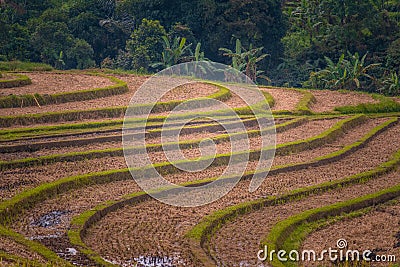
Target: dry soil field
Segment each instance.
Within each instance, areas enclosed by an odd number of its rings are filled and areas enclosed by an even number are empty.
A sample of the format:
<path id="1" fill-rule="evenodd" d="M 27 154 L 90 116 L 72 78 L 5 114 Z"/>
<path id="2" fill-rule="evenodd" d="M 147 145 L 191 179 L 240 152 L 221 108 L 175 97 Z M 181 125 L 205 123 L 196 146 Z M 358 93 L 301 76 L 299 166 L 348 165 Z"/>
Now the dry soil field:
<path id="1" fill-rule="evenodd" d="M 261 140 L 263 129 L 238 95 L 212 84 L 196 81 L 177 88 L 162 97 L 161 104 L 154 108 L 145 128 L 146 146 L 136 150 L 165 172 L 165 178 L 173 183 L 197 186 L 224 173 L 231 156 L 232 136 L 248 136 L 250 157 L 236 187 L 216 202 L 193 208 L 170 206 L 154 199 L 142 191 L 129 172 L 122 146 L 122 127 L 126 106 L 133 95 L 149 77 L 79 72 L 61 72 L 31 73 L 23 73 L 31 79 L 31 85 L 0 89 L 0 233 L 0 266 L 241 266 L 338 266 L 343 263 L 326 258 L 320 262 L 281 262 L 277 259 L 262 261 L 256 257 L 261 248 L 292 250 L 313 249 L 318 252 L 330 248 L 337 248 L 337 240 L 345 239 L 348 245 L 341 249 L 370 250 L 372 261 L 380 256 L 400 258 L 400 171 L 400 127 L 398 113 L 374 113 L 362 114 L 352 107 L 362 104 L 377 105 L 389 100 L 355 92 L 340 92 L 261 87 L 271 107 L 276 131 L 276 150 L 271 169 L 260 187 L 254 192 L 249 192 L 250 178 L 257 170 L 260 152 L 269 149 Z M 233 109 L 240 110 L 240 118 L 245 127 L 230 135 L 217 123 L 206 118 L 194 120 L 181 129 L 178 141 L 186 161 L 203 158 L 199 144 L 206 139 L 214 140 L 217 159 L 206 169 L 196 172 L 185 172 L 172 168 L 160 142 L 173 144 L 174 136 L 161 140 L 160 129 L 165 118 L 177 102 L 213 96 Z M 375 261 L 341 266 L 397 266 L 395 262 L 379 263 Z M 233 118 L 227 116 L 222 119 L 236 130 Z M 178 125 L 178 119 L 163 127 L 169 131 Z M 132 132 L 133 138 L 140 133 Z M 213 113 L 212 108 L 203 108 Z"/>

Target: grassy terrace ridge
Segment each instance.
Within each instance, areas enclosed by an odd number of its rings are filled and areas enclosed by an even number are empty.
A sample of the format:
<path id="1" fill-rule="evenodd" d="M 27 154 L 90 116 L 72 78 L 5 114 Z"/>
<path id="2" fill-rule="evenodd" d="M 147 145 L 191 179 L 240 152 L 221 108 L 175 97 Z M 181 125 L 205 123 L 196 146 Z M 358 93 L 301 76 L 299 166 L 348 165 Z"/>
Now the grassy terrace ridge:
<path id="1" fill-rule="evenodd" d="M 44 135 L 27 138 L 15 139 L 13 140 L 28 140 L 32 142 L 31 144 L 25 144 L 9 145 L 0 147 L 0 152 L 6 153 L 8 152 L 27 151 L 31 151 L 36 149 L 75 145 L 114 141 L 121 141 L 123 131 L 122 126 L 115 128 L 101 128 L 100 130 L 79 132 L 75 133 L 70 133 L 50 135 Z M 223 127 L 218 123 L 206 119 L 202 120 L 196 120 L 189 123 L 182 128 L 183 132 L 191 133 L 205 131 L 210 131 L 214 129 L 220 129 Z M 176 127 L 176 123 L 169 124 L 157 123 L 151 123 L 144 125 L 139 125 L 135 127 L 129 127 L 129 130 L 134 131 L 139 131 L 144 128 L 148 129 L 148 136 L 160 136 L 162 132 L 167 133 Z M 253 117 L 245 117 L 247 116 L 239 118 L 244 125 L 252 125 L 257 123 L 257 118 Z M 78 138 L 67 140 L 44 142 L 40 142 L 40 139 L 45 138 L 51 138 L 70 137 L 78 137 Z M 106 134 L 108 133 L 114 133 L 114 135 L 86 138 L 79 138 L 79 135 L 83 134 Z M 220 123 L 224 122 L 224 125 L 232 125 L 240 122 L 230 122 L 232 118 L 227 117 L 225 118 L 219 118 Z M 10 141 L 1 140 L 0 143 Z M 39 140 L 39 142 L 35 142 L 35 140 Z M 136 135 L 133 133 L 129 135 Z"/>
<path id="2" fill-rule="evenodd" d="M 11 116 L 0 116 L 0 127 L 10 127 L 16 125 L 30 125 L 40 123 L 50 123 L 70 121 L 86 119 L 111 118 L 120 117 L 124 116 L 127 109 L 127 107 L 122 106 L 116 107 L 81 110 L 74 110 L 58 112 L 51 112 L 36 114 L 31 114 Z M 229 115 L 232 110 L 239 115 L 252 115 L 253 111 L 261 108 L 264 109 L 263 105 L 266 103 L 271 107 L 273 106 L 273 99 L 267 92 L 263 92 L 265 98 L 265 102 L 263 101 L 255 104 L 251 107 L 247 106 L 225 110 L 220 110 L 204 112 L 188 113 L 171 116 L 168 118 L 177 118 L 175 119 L 190 118 L 196 116 L 224 116 Z M 168 111 L 177 105 L 175 101 L 156 103 L 155 105 L 157 111 Z M 206 103 L 209 101 L 204 101 L 206 97 L 202 97 L 182 101 L 185 102 L 189 101 L 192 103 Z M 147 121 L 164 121 L 167 116 L 158 116 L 150 116 Z M 219 97 L 226 98 L 226 91 L 221 91 L 211 95 L 211 97 Z M 145 119 L 138 118 L 138 121 L 142 121 Z M 144 107 L 137 106 L 139 110 Z M 218 85 L 221 89 L 222 85 Z M 280 114 L 275 112 L 274 114 Z"/>
<path id="3" fill-rule="evenodd" d="M 26 127 L 11 129 L 0 129 L 0 143 L 27 139 L 32 140 L 43 138 L 60 137 L 64 137 L 81 134 L 104 133 L 111 131 L 121 130 L 123 126 L 123 119 L 113 119 L 111 120 L 107 120 L 96 122 L 74 123 L 70 124 L 63 124 L 47 126 Z M 345 115 L 336 113 L 338 114 L 321 114 L 309 116 L 308 119 L 323 119 L 343 117 Z M 368 116 L 372 118 L 391 117 L 400 116 L 400 112 L 395 113 L 384 113 L 368 114 Z M 143 119 L 142 123 L 146 123 L 146 128 L 147 127 L 152 128 L 162 127 L 163 121 L 156 121 L 147 123 Z M 276 115 L 275 113 L 274 118 L 279 119 L 291 119 L 296 118 L 299 116 L 287 115 Z M 243 119 L 254 118 L 254 115 L 239 115 L 238 117 Z M 219 120 L 228 120 L 232 117 L 218 117 Z M 195 120 L 199 122 L 199 119 Z M 204 120 L 205 124 L 206 120 Z"/>
<path id="4" fill-rule="evenodd" d="M 348 213 L 344 213 L 336 216 L 330 217 L 315 221 L 302 223 L 293 230 L 282 246 L 282 247 L 288 251 L 294 249 L 300 251 L 301 244 L 308 235 L 315 231 L 324 227 L 332 225 L 340 221 L 347 219 L 351 219 L 355 218 L 360 217 L 367 214 L 377 207 L 389 204 L 394 200 L 390 200 L 386 202 L 360 209 Z M 298 266 L 293 262 L 289 261 L 285 263 L 284 262 L 284 266 Z M 361 262 L 362 266 L 369 266 L 367 262 Z M 348 266 L 356 266 L 349 263 L 344 263 Z M 393 267 L 399 265 L 388 265 Z M 264 239 L 267 240 L 267 238 Z"/>
<path id="5" fill-rule="evenodd" d="M 129 91 L 127 83 L 117 78 L 112 76 L 108 76 L 100 73 L 86 72 L 81 73 L 85 75 L 100 76 L 106 78 L 115 84 L 106 87 L 100 88 L 87 89 L 78 91 L 71 92 L 67 92 L 55 94 L 44 94 L 42 95 L 37 93 L 30 95 L 11 95 L 3 97 L 0 97 L 0 108 L 13 108 L 31 106 L 42 106 L 46 105 L 63 103 L 81 101 L 89 100 L 127 93 Z M 61 75 L 65 72 L 53 72 Z"/>
<path id="6" fill-rule="evenodd" d="M 320 194 L 331 190 L 365 182 L 380 176 L 391 172 L 397 169 L 400 164 L 400 150 L 393 155 L 391 159 L 372 170 L 347 177 L 340 180 L 333 181 L 294 190 L 282 196 L 273 196 L 253 201 L 243 203 L 217 211 L 206 217 L 186 234 L 186 237 L 192 240 L 194 245 L 193 250 L 197 253 L 199 258 L 205 258 L 203 254 L 207 254 L 206 258 L 212 257 L 209 250 L 209 242 L 213 234 L 225 224 L 232 221 L 238 217 L 251 212 L 262 209 L 264 207 L 283 204 L 302 199 L 314 194 Z M 275 249 L 277 247 L 267 246 L 271 249 Z"/>
<path id="7" fill-rule="evenodd" d="M 394 155 L 392 159 L 373 170 L 336 181 L 323 183 L 319 185 L 294 190 L 281 197 L 270 197 L 249 202 L 247 202 L 218 211 L 206 217 L 190 231 L 186 235 L 192 245 L 194 243 L 193 252 L 196 257 L 206 266 L 211 266 L 208 258 L 201 249 L 210 239 L 212 234 L 224 224 L 240 215 L 263 207 L 267 205 L 275 205 L 284 202 L 291 201 L 335 188 L 363 182 L 367 179 L 371 179 L 377 176 L 391 171 L 399 165 L 400 161 L 400 151 Z M 145 192 L 138 192 L 125 196 L 121 201 L 109 201 L 104 203 L 73 218 L 68 235 L 72 244 L 78 247 L 80 251 L 99 264 L 107 266 L 114 266 L 106 262 L 86 245 L 82 240 L 86 233 L 87 229 L 109 213 L 127 205 L 136 204 L 151 199 Z M 367 142 L 377 134 L 389 127 L 398 120 L 393 119 L 378 126 L 372 130 L 360 140 L 346 148 L 342 149 L 343 155 L 358 143 L 361 147 L 362 141 Z M 215 178 L 185 183 L 181 186 L 203 185 L 213 181 L 217 178 Z M 291 166 L 284 166 L 276 167 L 276 170 L 292 170 L 296 163 Z M 248 172 L 242 178 L 242 180 L 251 179 L 253 172 Z M 330 156 L 328 155 L 317 158 L 322 161 Z M 331 157 L 338 157 L 338 153 L 331 153 Z M 313 164 L 317 159 L 308 163 Z M 226 177 L 225 179 L 232 179 L 232 177 Z"/>
<path id="8" fill-rule="evenodd" d="M 35 158 L 28 158 L 9 161 L 0 161 L 0 170 L 4 170 L 9 169 L 43 165 L 56 162 L 68 161 L 68 162 L 112 156 L 124 156 L 124 147 L 119 148 L 113 148 L 80 152 L 75 152 L 43 156 Z M 216 144 L 222 143 L 237 139 L 249 137 L 260 136 L 262 132 L 266 132 L 276 130 L 276 132 L 282 132 L 300 125 L 308 121 L 306 118 L 297 118 L 281 124 L 260 130 L 249 130 L 244 132 L 240 132 L 232 134 L 221 134 L 211 138 Z M 176 142 L 170 142 L 162 144 L 149 144 L 144 147 L 138 147 L 126 148 L 125 150 L 131 153 L 142 153 L 163 151 L 163 148 L 178 144 L 181 149 L 189 149 L 197 147 L 201 143 L 203 139 L 195 139 L 197 140 L 192 140 Z M 79 143 L 79 140 L 73 140 L 70 142 Z M 251 118 L 250 122 L 254 120 Z M 154 133 L 159 133 L 158 131 Z"/>
<path id="9" fill-rule="evenodd" d="M 10 224 L 15 218 L 25 210 L 30 208 L 38 203 L 47 199 L 52 198 L 59 194 L 75 189 L 96 184 L 108 183 L 108 182 L 132 179 L 127 168 L 122 170 L 115 170 L 92 174 L 69 177 L 52 182 L 40 185 L 37 187 L 23 192 L 17 195 L 13 198 L 7 201 L 0 203 L 0 217 L 2 220 L 0 223 L 4 225 Z M 385 127 L 389 127 L 388 122 L 386 124 L 376 128 L 374 133 L 371 131 L 370 135 L 365 138 L 365 142 L 376 134 Z M 199 181 L 192 183 L 193 184 L 208 183 L 214 179 L 209 180 Z M 282 170 L 291 170 L 292 166 L 284 166 Z M 14 238 L 10 229 L 6 237 Z M 91 253 L 88 253 L 89 258 L 93 258 Z"/>
<path id="10" fill-rule="evenodd" d="M 123 117 L 128 107 L 112 107 L 110 108 L 103 108 L 83 110 L 76 110 L 60 112 L 52 112 L 37 114 L 32 114 L 12 116 L 0 116 L 0 126 L 5 127 L 10 127 L 14 125 L 29 125 L 39 123 L 50 123 L 64 121 L 72 121 L 86 119 L 108 118 Z M 219 110 L 206 112 L 188 113 L 169 116 L 159 116 L 155 115 L 147 118 L 137 118 L 136 122 L 163 122 L 167 117 L 170 119 L 175 119 L 194 118 L 200 116 L 214 116 L 223 117 L 231 114 L 232 110 L 239 115 L 253 115 L 253 110 L 261 109 L 266 102 L 260 102 L 251 107 L 247 106 L 225 110 Z M 159 108 L 171 108 L 177 105 L 175 100 L 170 102 L 158 103 L 155 106 L 159 105 Z M 185 100 L 192 103 L 207 103 L 204 97 L 200 98 Z M 266 91 L 263 95 L 267 95 Z M 266 101 L 269 100 L 267 96 Z M 138 107 L 139 109 L 144 107 Z"/>
<path id="11" fill-rule="evenodd" d="M 13 74 L 11 75 L 16 77 L 13 79 L 2 79 L 4 78 L 0 77 L 0 89 L 3 88 L 21 87 L 27 85 L 31 84 L 32 82 L 30 78 L 28 76 L 20 74 Z M 0 103 L 0 108 L 1 106 L 1 102 Z M 0 100 L 1 101 L 1 97 Z"/>
<path id="12" fill-rule="evenodd" d="M 397 185 L 383 190 L 346 201 L 337 203 L 303 212 L 290 217 L 280 222 L 273 227 L 266 238 L 262 239 L 261 246 L 268 245 L 269 248 L 277 251 L 281 249 L 285 248 L 284 243 L 289 239 L 293 232 L 304 224 L 316 222 L 320 220 L 343 215 L 344 214 L 356 211 L 387 202 L 400 196 L 400 185 Z M 398 167 L 400 160 L 400 154 L 398 151 L 393 162 Z M 276 260 L 271 262 L 273 266 L 286 266 L 284 263 L 280 262 Z M 370 179 L 370 175 L 367 175 L 366 179 Z"/>

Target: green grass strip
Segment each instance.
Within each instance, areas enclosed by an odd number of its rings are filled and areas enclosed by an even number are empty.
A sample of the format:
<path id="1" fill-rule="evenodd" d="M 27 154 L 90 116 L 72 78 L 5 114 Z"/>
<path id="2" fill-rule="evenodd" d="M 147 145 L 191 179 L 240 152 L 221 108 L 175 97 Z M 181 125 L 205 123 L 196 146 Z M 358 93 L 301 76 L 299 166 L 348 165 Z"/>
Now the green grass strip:
<path id="1" fill-rule="evenodd" d="M 303 94 L 303 96 L 299 102 L 296 106 L 296 113 L 303 115 L 310 115 L 314 114 L 310 109 L 312 104 L 316 102 L 316 99 L 312 93 L 306 90 L 298 89 L 293 89 Z"/>
<path id="2" fill-rule="evenodd" d="M 11 74 L 17 78 L 9 80 L 0 79 L 0 88 L 7 88 L 20 87 L 31 84 L 32 82 L 30 78 L 28 76 L 20 74 Z M 1 106 L 1 102 L 0 103 L 0 108 Z M 1 97 L 0 100 L 1 101 Z"/>
<path id="3" fill-rule="evenodd" d="M 2 97 L 0 97 L 0 108 L 10 108 L 31 106 L 35 106 L 39 105 L 41 106 L 53 104 L 72 102 L 90 100 L 100 98 L 127 93 L 129 91 L 127 83 L 114 77 L 100 74 L 90 73 L 85 73 L 88 75 L 100 76 L 108 79 L 116 84 L 102 88 L 98 88 L 83 90 L 71 92 L 67 92 L 49 95 L 50 94 L 43 94 L 43 95 L 36 93 L 32 95 L 13 95 Z M 0 82 L 0 88 L 1 86 L 1 80 Z"/>
<path id="4" fill-rule="evenodd" d="M 39 166 L 57 162 L 61 162 L 66 161 L 70 162 L 75 161 L 80 161 L 90 159 L 108 157 L 119 157 L 124 155 L 124 148 L 120 147 L 121 148 L 115 148 L 77 152 L 73 152 L 69 153 L 48 155 L 34 158 L 27 158 L 9 161 L 0 161 L 0 170 L 4 170 L 32 166 Z M 296 127 L 308 121 L 306 118 L 299 118 L 262 130 L 249 130 L 245 132 L 241 132 L 232 134 L 221 134 L 211 138 L 216 144 L 227 142 L 231 140 L 234 140 L 251 137 L 260 136 L 262 132 L 267 132 L 276 129 L 277 132 L 282 132 L 294 127 Z M 189 149 L 197 147 L 204 139 L 198 139 L 196 140 L 191 140 L 175 142 L 171 142 L 162 144 L 148 144 L 144 147 L 134 147 L 125 149 L 125 151 L 129 151 L 129 153 L 142 153 L 163 151 L 163 148 L 170 147 L 174 147 L 175 145 L 179 145 L 180 149 Z M 75 143 L 79 143 L 79 139 L 71 141 Z"/>
<path id="5" fill-rule="evenodd" d="M 301 244 L 306 238 L 310 234 L 314 231 L 333 224 L 346 219 L 351 219 L 362 216 L 366 214 L 372 210 L 372 207 L 368 207 L 363 209 L 348 213 L 339 215 L 340 216 L 326 218 L 315 222 L 308 223 L 304 223 L 297 227 L 285 241 L 283 245 L 283 249 L 287 251 L 295 250 L 300 251 Z M 297 266 L 297 262 L 288 261 L 283 265 L 288 266 Z M 359 266 L 354 261 L 354 265 L 348 263 L 344 266 Z"/>
<path id="6" fill-rule="evenodd" d="M 392 171 L 400 163 L 400 151 L 394 155 L 394 159 L 387 162 L 372 171 L 353 176 L 337 181 L 323 183 L 319 185 L 294 190 L 279 198 L 275 197 L 266 198 L 244 203 L 218 211 L 206 217 L 190 231 L 185 235 L 190 239 L 192 244 L 201 244 L 203 247 L 210 239 L 212 234 L 220 228 L 225 223 L 243 214 L 269 205 L 273 205 L 309 196 L 309 195 L 365 181 L 367 179 L 371 179 L 379 175 Z M 144 200 L 145 192 L 138 192 L 124 197 L 122 201 L 111 201 L 103 204 L 93 209 L 87 211 L 73 218 L 71 225 L 71 229 L 68 233 L 71 243 L 77 246 L 80 251 L 101 265 L 103 261 L 102 258 L 90 249 L 82 240 L 86 233 L 86 229 L 98 221 L 107 214 L 126 205 L 139 202 Z M 367 136 L 371 137 L 385 127 L 391 126 L 387 122 L 376 128 L 362 139 L 367 140 Z M 182 186 L 198 185 L 208 183 L 213 181 L 217 178 L 213 178 L 200 181 L 196 181 L 183 184 Z M 202 258 L 203 263 L 207 266 L 207 255 L 201 255 L 201 249 L 194 248 L 197 252 L 195 254 L 197 258 Z"/>
<path id="7" fill-rule="evenodd" d="M 97 122 L 76 123 L 47 126 L 32 127 L 28 128 L 4 129 L 0 129 L 0 141 L 11 141 L 20 140 L 28 138 L 30 139 L 41 138 L 47 138 L 77 134 L 97 133 L 107 131 L 121 131 L 124 120 L 122 119 L 115 120 L 108 120 Z M 147 128 L 159 128 L 163 126 L 163 121 L 155 121 L 155 122 L 142 120 L 137 123 L 145 123 Z M 249 119 L 254 118 L 254 116 L 244 115 L 238 117 L 242 119 Z M 228 117 L 218 117 L 218 119 L 222 121 L 231 119 L 234 117 Z M 205 122 L 209 122 L 210 120 L 205 118 L 204 120 L 197 119 L 198 123 Z"/>
<path id="8" fill-rule="evenodd" d="M 371 194 L 326 206 L 309 210 L 288 218 L 280 222 L 273 227 L 266 238 L 261 243 L 263 248 L 266 244 L 269 249 L 278 251 L 278 250 L 282 249 L 285 242 L 298 227 L 305 223 L 309 223 L 328 218 L 356 211 L 389 201 L 400 196 L 400 185 L 396 185 L 396 186 Z M 271 262 L 273 266 L 287 266 L 282 262 L 280 262 L 276 259 Z M 400 159 L 400 153 L 397 153 L 395 160 L 398 166 Z"/>
<path id="9" fill-rule="evenodd" d="M 360 104 L 356 106 L 347 106 L 339 107 L 335 108 L 335 111 L 337 111 L 343 114 L 356 114 L 361 113 L 365 114 L 374 113 L 389 113 L 400 112 L 400 103 L 395 101 L 391 98 L 380 95 L 375 94 L 372 96 L 376 99 L 380 100 L 380 102 L 378 103 L 366 103 Z"/>
<path id="10" fill-rule="evenodd" d="M 28 62 L 14 61 L 0 61 L 0 71 L 17 71 L 21 72 L 26 71 L 49 71 L 54 70 L 52 69 L 54 68 L 47 64 L 41 63 Z"/>

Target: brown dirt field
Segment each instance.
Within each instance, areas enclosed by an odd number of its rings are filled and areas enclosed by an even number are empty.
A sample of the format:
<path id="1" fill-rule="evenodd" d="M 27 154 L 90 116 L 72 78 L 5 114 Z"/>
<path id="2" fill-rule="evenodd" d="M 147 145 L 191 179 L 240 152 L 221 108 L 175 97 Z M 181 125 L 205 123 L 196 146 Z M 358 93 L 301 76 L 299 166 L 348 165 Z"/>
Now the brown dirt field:
<path id="1" fill-rule="evenodd" d="M 360 251 L 360 255 L 364 250 L 369 250 L 374 252 L 378 255 L 395 255 L 397 260 L 400 256 L 399 240 L 400 208 L 399 198 L 393 202 L 378 206 L 371 211 L 361 217 L 345 219 L 311 233 L 302 244 L 301 249 L 308 249 L 312 248 L 317 252 L 329 247 L 336 248 L 337 239 L 346 239 L 348 246 L 346 249 Z M 373 266 L 387 266 L 388 263 L 380 263 L 375 262 Z M 315 266 L 317 264 L 310 263 L 306 265 Z"/>
<path id="2" fill-rule="evenodd" d="M 364 148 L 340 161 L 319 167 L 298 171 L 270 176 L 255 194 L 248 194 L 248 186 L 240 186 L 249 182 L 242 182 L 224 198 L 210 205 L 192 209 L 171 207 L 153 200 L 124 208 L 108 215 L 90 230 L 86 240 L 88 244 L 103 256 L 118 260 L 130 258 L 141 255 L 170 255 L 170 253 L 179 253 L 185 259 L 189 259 L 187 246 L 182 242 L 182 235 L 204 216 L 215 210 L 244 201 L 270 195 L 280 194 L 293 189 L 320 183 L 326 181 L 342 178 L 349 175 L 372 169 L 380 163 L 387 160 L 393 152 L 400 148 L 400 144 L 388 147 L 385 141 L 389 139 L 395 142 L 400 138 L 395 136 L 400 127 L 397 127 L 387 131 L 371 142 Z M 245 230 L 254 229 L 254 216 L 253 219 L 234 231 L 241 240 L 249 237 L 244 235 Z M 241 246 L 242 242 L 232 242 L 232 238 L 225 239 L 224 245 L 228 242 L 235 245 L 239 244 L 240 248 L 249 246 Z M 256 222 L 263 228 L 268 220 L 267 217 Z M 348 192 L 349 197 L 354 197 L 354 192 L 366 192 L 366 190 L 352 190 Z M 330 201 L 337 202 L 336 198 L 328 194 Z M 397 183 L 396 174 L 392 179 L 392 183 Z M 240 254 L 242 258 L 246 255 L 252 256 L 252 253 Z M 385 186 L 381 180 L 376 186 Z M 229 259 L 233 253 L 225 253 Z M 105 242 L 110 239 L 116 242 Z M 258 248 L 258 242 L 253 246 Z M 316 201 L 320 205 L 323 201 Z M 256 237 L 261 237 L 257 233 Z M 125 249 L 129 246 L 130 250 Z"/>
<path id="3" fill-rule="evenodd" d="M 41 106 L 42 107 L 34 106 L 19 108 L 10 108 L 0 109 L 0 116 L 31 114 L 51 112 L 56 112 L 70 110 L 81 110 L 112 107 L 127 106 L 136 91 L 141 84 L 146 81 L 147 78 L 142 76 L 136 76 L 127 84 L 130 90 L 127 94 L 111 96 L 97 99 L 57 104 Z M 193 83 L 176 88 L 164 96 L 160 101 L 182 100 L 207 96 L 218 91 L 218 88 L 214 86 L 200 83 Z"/>
<path id="4" fill-rule="evenodd" d="M 104 202 L 111 200 L 121 200 L 121 197 L 128 194 L 140 191 L 140 189 L 134 180 L 132 180 L 114 182 L 101 185 L 95 185 L 71 191 L 67 193 L 61 194 L 55 198 L 44 201 L 34 207 L 18 218 L 18 220 L 13 224 L 12 228 L 30 238 L 41 236 L 45 236 L 62 233 L 69 228 L 71 218 L 99 205 Z M 66 211 L 67 213 L 60 216 L 60 222 L 50 227 L 35 226 L 33 222 L 37 221 L 42 216 L 53 211 Z"/>
<path id="5" fill-rule="evenodd" d="M 352 106 L 364 103 L 376 103 L 380 102 L 376 100 L 369 95 L 355 92 L 347 92 L 345 93 L 336 91 L 320 90 L 309 90 L 315 97 L 317 101 L 311 106 L 311 110 L 315 112 L 328 112 L 333 111 L 335 107 L 346 106 L 350 105 Z"/>
<path id="6" fill-rule="evenodd" d="M 36 253 L 30 251 L 24 246 L 20 244 L 9 238 L 0 236 L 0 251 L 13 255 L 17 255 L 20 257 L 31 260 L 35 260 L 41 263 L 47 262 L 43 259 L 44 258 Z M 9 266 L 7 265 L 2 265 L 6 263 L 0 260 L 0 266 Z M 11 264 L 10 266 L 16 266 L 12 264 Z"/>
<path id="7" fill-rule="evenodd" d="M 301 93 L 294 90 L 291 90 L 279 88 L 268 89 L 262 88 L 262 90 L 264 90 L 271 94 L 275 101 L 275 106 L 271 109 L 274 110 L 286 110 L 293 111 L 296 109 L 296 105 L 298 104 L 301 99 L 303 95 Z"/>
<path id="8" fill-rule="evenodd" d="M 312 196 L 302 200 L 286 204 L 269 207 L 247 214 L 238 218 L 231 223 L 228 223 L 213 236 L 212 243 L 221 262 L 228 266 L 238 266 L 242 263 L 250 264 L 248 266 L 256 266 L 258 262 L 257 259 L 257 253 L 260 248 L 260 242 L 268 233 L 276 223 L 296 214 L 312 209 L 351 199 L 361 195 L 365 195 L 396 185 L 398 181 L 398 173 L 392 173 L 370 181 L 365 184 L 360 184 L 324 193 L 320 195 Z M 308 249 L 317 249 L 320 247 L 314 243 L 309 243 Z M 335 241 L 342 237 L 335 234 L 328 239 L 335 239 Z M 355 196 L 354 192 L 361 192 Z M 328 235 L 323 237 L 328 238 Z M 306 266 L 309 266 L 309 261 Z"/>
<path id="9" fill-rule="evenodd" d="M 51 182 L 66 177 L 110 170 L 115 169 L 122 169 L 126 168 L 125 160 L 123 157 L 117 158 L 113 158 L 112 157 L 99 159 L 87 160 L 79 162 L 59 162 L 46 166 L 31 167 L 9 170 L 0 172 L 0 200 L 4 200 L 12 197 L 24 190 L 35 187 L 41 184 Z"/>
<path id="10" fill-rule="evenodd" d="M 62 146 L 46 149 L 41 149 L 33 152 L 27 151 L 18 152 L 12 153 L 0 153 L 0 160 L 6 161 L 25 158 L 32 157 L 37 157 L 55 154 L 62 154 L 74 152 L 81 152 L 93 150 L 101 150 L 113 148 L 122 148 L 122 136 L 115 135 L 120 141 L 101 142 L 97 142 L 90 144 L 85 145 L 69 146 Z M 188 140 L 195 140 L 214 137 L 225 133 L 224 131 L 220 131 L 210 132 L 205 131 L 200 133 L 185 134 L 181 134 L 179 137 L 181 141 Z M 74 135 L 70 137 L 62 137 L 48 138 L 40 139 L 40 142 L 53 142 L 57 140 L 61 140 L 74 139 Z M 112 136 L 115 134 L 105 134 L 99 133 L 97 134 L 90 134 L 79 136 L 79 139 L 84 139 L 84 137 L 92 138 L 97 137 L 102 138 L 100 137 Z M 161 138 L 146 138 L 146 144 L 155 144 L 161 142 Z M 25 144 L 30 145 L 35 143 L 28 141 L 23 141 L 11 142 L 3 143 L 5 147 L 10 144 Z M 165 142 L 170 142 L 175 141 L 175 137 L 166 137 Z M 246 127 L 247 130 L 254 130 L 258 129 L 258 125 Z"/>
<path id="11" fill-rule="evenodd" d="M 64 177 L 102 171 L 126 168 L 125 157 L 106 157 L 108 158 L 94 159 L 76 162 L 59 162 L 49 165 L 8 170 L 0 172 L 0 177 L 2 177 L 0 184 L 0 196 L 4 199 L 10 198 L 22 190 L 36 186 L 44 182 L 50 182 Z M 290 136 L 298 136 L 297 131 L 306 132 L 306 126 L 309 130 L 308 136 L 313 136 L 327 129 L 333 125 L 336 120 L 325 120 L 323 121 L 312 121 L 296 128 L 291 129 L 285 132 L 277 134 L 278 140 L 292 140 Z M 187 174 L 183 177 L 182 174 L 167 175 L 166 178 L 181 182 L 209 177 L 214 174 L 220 173 L 226 168 L 223 166 L 210 168 L 205 171 L 199 173 Z M 152 160 L 157 162 L 161 162 L 167 160 L 163 152 L 149 153 Z M 191 149 L 186 155 L 194 157 L 199 153 L 197 149 Z M 229 148 L 224 143 L 217 146 L 222 152 Z M 256 146 L 260 138 L 252 138 Z M 313 155 L 320 155 L 317 149 Z M 285 157 L 288 161 L 292 159 Z"/>
<path id="12" fill-rule="evenodd" d="M 102 136 L 107 136 L 112 135 L 121 134 L 122 125 L 122 121 L 117 119 L 117 121 L 121 123 L 121 127 L 114 126 L 111 132 L 100 132 L 102 131 L 97 132 L 96 129 L 82 129 L 82 131 L 74 131 L 70 132 L 66 131 L 65 134 L 70 134 L 70 138 L 92 138 Z M 66 136 L 57 136 L 57 134 L 51 136 L 47 136 L 44 132 L 42 135 L 38 135 L 32 139 L 33 138 L 20 139 L 9 141 L 5 141 L 1 142 L 2 147 L 3 146 L 21 144 L 30 144 L 33 142 L 50 142 L 54 141 L 65 140 Z M 276 125 L 292 120 L 292 118 L 275 118 L 274 120 Z M 198 125 L 206 123 L 211 123 L 211 121 L 202 121 L 194 125 Z M 170 127 L 167 124 L 166 128 Z M 20 128 L 25 128 L 24 126 Z"/>
<path id="13" fill-rule="evenodd" d="M 76 91 L 85 90 L 93 88 L 100 88 L 109 86 L 113 84 L 110 80 L 104 77 L 87 75 L 83 74 L 71 74 L 65 73 L 61 74 L 45 72 L 32 72 L 28 73 L 20 73 L 28 76 L 32 80 L 32 84 L 27 86 L 12 88 L 8 88 L 0 90 L 0 96 L 5 96 L 13 94 L 16 95 L 33 94 L 37 93 L 42 94 L 55 94 L 59 93 Z"/>

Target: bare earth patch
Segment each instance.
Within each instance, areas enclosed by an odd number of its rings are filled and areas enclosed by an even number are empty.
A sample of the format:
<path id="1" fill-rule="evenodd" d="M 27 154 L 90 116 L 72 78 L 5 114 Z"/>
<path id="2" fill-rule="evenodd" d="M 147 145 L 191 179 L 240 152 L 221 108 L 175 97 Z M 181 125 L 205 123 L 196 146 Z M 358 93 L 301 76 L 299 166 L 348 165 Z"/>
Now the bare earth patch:
<path id="1" fill-rule="evenodd" d="M 29 73 L 20 73 L 28 76 L 32 80 L 32 84 L 26 86 L 14 88 L 9 88 L 0 90 L 0 96 L 5 96 L 13 94 L 15 95 L 34 94 L 36 93 L 41 94 L 53 94 L 76 91 L 105 87 L 109 86 L 113 84 L 110 80 L 104 77 L 80 74 L 71 74 L 65 73 L 61 74 L 45 72 L 33 72 Z"/>
<path id="2" fill-rule="evenodd" d="M 279 88 L 268 89 L 262 88 L 262 90 L 264 90 L 271 94 L 275 101 L 275 106 L 271 109 L 274 110 L 286 110 L 293 111 L 296 109 L 296 105 L 298 104 L 301 99 L 303 95 L 301 93 L 294 90 Z"/>
<path id="3" fill-rule="evenodd" d="M 309 90 L 315 97 L 317 101 L 311 107 L 312 111 L 317 112 L 329 112 L 333 111 L 336 107 L 345 106 L 353 106 L 364 103 L 376 103 L 380 102 L 376 100 L 369 95 L 355 92 L 347 92 L 345 93 L 336 91 L 320 90 Z"/>

